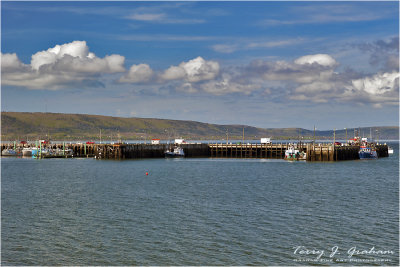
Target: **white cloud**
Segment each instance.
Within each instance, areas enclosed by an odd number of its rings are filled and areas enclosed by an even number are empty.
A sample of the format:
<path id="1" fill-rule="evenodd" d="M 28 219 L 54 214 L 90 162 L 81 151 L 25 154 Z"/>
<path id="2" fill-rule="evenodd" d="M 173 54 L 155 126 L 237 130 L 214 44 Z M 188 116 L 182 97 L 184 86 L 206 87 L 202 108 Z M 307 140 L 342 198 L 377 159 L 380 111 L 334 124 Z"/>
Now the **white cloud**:
<path id="1" fill-rule="evenodd" d="M 16 53 L 9 54 L 5 54 L 1 53 L 1 68 L 2 72 L 5 71 L 11 71 L 20 69 L 25 66 L 24 65 L 19 59 Z"/>
<path id="2" fill-rule="evenodd" d="M 322 103 L 330 101 L 359 103 L 361 104 L 372 103 L 374 107 L 378 108 L 385 104 L 398 105 L 399 97 L 399 79 L 400 75 L 397 71 L 392 73 L 382 73 L 364 77 L 357 79 L 347 79 L 344 73 L 334 75 L 324 82 L 316 81 L 298 86 L 292 92 L 289 98 L 293 100 L 311 101 L 313 102 Z"/>
<path id="3" fill-rule="evenodd" d="M 164 13 L 150 13 L 140 14 L 136 13 L 126 17 L 129 19 L 141 21 L 159 21 L 165 18 L 166 17 Z"/>
<path id="4" fill-rule="evenodd" d="M 357 3 L 349 3 L 344 4 L 324 5 L 309 5 L 305 4 L 300 6 L 294 5 L 286 10 L 287 14 L 286 19 L 269 19 L 263 20 L 258 23 L 261 26 L 273 26 L 290 25 L 332 23 L 357 22 L 371 21 L 389 17 L 397 14 L 396 9 L 389 9 L 382 6 L 375 6 L 373 10 L 367 6 L 364 6 Z"/>
<path id="5" fill-rule="evenodd" d="M 171 67 L 164 71 L 164 72 L 161 76 L 162 79 L 167 80 L 171 80 L 184 79 L 186 76 L 187 75 L 184 69 L 184 68 L 176 66 L 171 66 Z"/>
<path id="6" fill-rule="evenodd" d="M 62 71 L 68 71 L 72 72 L 76 71 L 83 72 L 102 72 L 111 73 L 124 71 L 123 62 L 124 64 L 124 57 L 119 55 L 113 55 L 104 57 L 103 59 L 96 57 L 94 53 L 90 53 L 85 41 L 74 41 L 74 42 L 56 46 L 45 51 L 38 52 L 32 56 L 31 65 L 32 69 L 39 71 L 40 67 L 50 65 L 50 68 L 55 68 Z"/>
<path id="7" fill-rule="evenodd" d="M 365 92 L 372 95 L 381 95 L 393 91 L 397 88 L 398 90 L 399 82 L 399 78 L 400 76 L 398 72 L 393 72 L 391 73 L 376 74 L 370 77 L 366 77 L 362 79 L 352 80 L 352 86 L 347 88 L 350 90 Z"/>
<path id="8" fill-rule="evenodd" d="M 188 42 L 197 41 L 204 41 L 213 40 L 217 38 L 213 36 L 206 36 L 184 35 L 180 35 L 158 34 L 123 34 L 121 35 L 120 34 L 112 36 L 120 40 L 137 41 L 142 42 L 142 41 L 146 42 L 150 41 L 157 42 L 162 42 L 181 41 L 185 42 L 190 41 Z"/>
<path id="9" fill-rule="evenodd" d="M 322 66 L 328 67 L 332 67 L 336 65 L 337 64 L 336 60 L 331 57 L 330 55 L 324 54 L 318 54 L 314 55 L 309 55 L 303 56 L 299 58 L 294 61 L 295 63 L 300 65 L 309 64 L 314 64 L 314 63 L 318 64 Z"/>
<path id="10" fill-rule="evenodd" d="M 317 82 L 307 83 L 309 84 L 304 84 L 300 86 L 295 89 L 295 92 L 302 93 L 317 93 L 331 91 L 333 87 L 333 86 L 331 83 L 327 82 L 315 81 Z"/>
<path id="11" fill-rule="evenodd" d="M 32 89 L 57 89 L 72 86 L 98 86 L 102 83 L 98 82 L 99 75 L 106 73 L 116 73 L 125 71 L 124 65 L 125 57 L 118 55 L 111 55 L 100 58 L 90 51 L 85 41 L 76 41 L 69 43 L 55 46 L 45 51 L 38 52 L 32 55 L 31 64 L 23 64 L 18 58 L 16 54 L 2 54 L 2 84 L 6 85 L 23 86 Z"/>
<path id="12" fill-rule="evenodd" d="M 279 40 L 263 42 L 253 42 L 247 45 L 247 48 L 269 48 L 287 46 L 297 44 L 303 41 L 303 39 L 289 39 L 287 40 Z"/>
<path id="13" fill-rule="evenodd" d="M 258 84 L 252 84 L 254 83 L 247 84 L 243 84 L 232 81 L 229 76 L 225 76 L 227 77 L 224 77 L 220 80 L 214 81 L 210 81 L 201 85 L 201 89 L 206 92 L 215 95 L 223 95 L 231 93 L 241 93 L 247 95 L 251 93 L 253 91 L 261 88 L 262 87 Z"/>
<path id="14" fill-rule="evenodd" d="M 209 60 L 199 57 L 183 62 L 176 66 L 171 66 L 163 71 L 155 71 L 147 64 L 132 65 L 119 79 L 119 83 L 146 83 L 154 89 L 156 93 L 169 93 L 174 91 L 188 93 L 209 94 L 217 96 L 235 93 L 247 95 L 252 94 L 262 96 L 268 94 L 271 98 L 276 100 L 309 101 L 317 103 L 331 102 L 370 103 L 376 108 L 387 104 L 398 104 L 399 95 L 399 73 L 389 71 L 367 76 L 350 70 L 340 73 L 335 70 L 339 64 L 333 57 L 327 54 L 315 54 L 300 57 L 292 61 L 270 61 L 256 60 L 246 66 L 232 66 L 222 69 L 217 61 Z M 55 46 L 46 50 L 37 52 L 33 55 L 30 64 L 23 64 L 16 54 L 1 54 L 2 74 L 2 85 L 22 86 L 33 89 L 56 89 L 68 87 L 101 86 L 100 79 L 102 74 L 124 72 L 124 57 L 119 55 L 111 55 L 100 58 L 91 52 L 85 41 L 76 41 L 69 43 Z M 230 50 L 229 46 L 219 48 Z"/>
<path id="15" fill-rule="evenodd" d="M 274 61 L 276 62 L 258 60 L 254 61 L 248 66 L 244 69 L 249 75 L 262 77 L 264 80 L 269 81 L 296 82 L 297 83 L 309 83 L 317 81 L 324 81 L 330 79 L 334 72 L 333 68 L 336 64 L 335 65 L 324 62 L 317 57 L 313 58 L 309 61 L 306 55 L 305 59 L 295 60 L 299 63 L 294 63 L 283 61 Z M 305 62 L 315 62 L 316 58 L 321 64 L 308 64 Z"/>
<path id="16" fill-rule="evenodd" d="M 214 61 L 205 61 L 202 57 L 198 57 L 187 62 L 183 62 L 178 66 L 172 66 L 165 71 L 160 75 L 161 79 L 168 80 L 174 80 L 183 79 L 188 82 L 197 82 L 214 79 L 219 73 L 220 68 L 218 62 Z"/>
<path id="17" fill-rule="evenodd" d="M 177 66 L 172 66 L 159 75 L 161 81 L 180 81 L 184 83 L 175 86 L 176 90 L 189 93 L 200 92 L 216 95 L 221 95 L 233 93 L 249 94 L 258 91 L 270 94 L 272 89 L 265 89 L 271 87 L 284 88 L 291 83 L 291 88 L 297 88 L 296 95 L 303 94 L 307 95 L 313 92 L 329 91 L 333 85 L 329 82 L 334 75 L 334 69 L 337 65 L 336 61 L 328 55 L 312 55 L 297 60 L 298 64 L 294 62 L 279 61 L 273 62 L 259 60 L 252 62 L 249 66 L 239 67 L 232 67 L 224 70 L 220 74 L 220 67 L 218 62 L 211 61 L 207 61 L 200 57 L 198 57 L 187 62 L 183 62 Z M 322 102 L 320 99 L 314 98 L 314 101 Z"/>
<path id="18" fill-rule="evenodd" d="M 187 80 L 190 82 L 196 82 L 204 80 L 209 80 L 213 79 L 218 75 L 219 71 L 219 63 L 214 61 L 205 61 L 202 57 L 198 57 L 192 60 L 191 60 L 186 63 L 181 63 L 180 65 L 185 71 L 187 75 Z"/>
<path id="19" fill-rule="evenodd" d="M 74 42 L 62 45 L 57 45 L 52 48 L 50 48 L 46 51 L 37 52 L 36 54 L 32 55 L 31 65 L 33 69 L 37 70 L 41 67 L 39 66 L 55 63 L 56 61 L 61 59 L 64 55 L 68 55 L 74 57 L 83 58 L 88 57 L 88 48 L 85 41 L 74 41 Z"/>
<path id="20" fill-rule="evenodd" d="M 235 52 L 238 48 L 238 46 L 237 45 L 223 44 L 216 44 L 218 45 L 213 45 L 211 48 L 215 51 L 221 53 L 231 53 Z"/>
<path id="21" fill-rule="evenodd" d="M 334 72 L 338 64 L 335 59 L 329 55 L 325 54 L 317 54 L 315 55 L 308 55 L 298 58 L 293 62 L 280 61 L 272 62 L 259 60 L 252 62 L 249 66 L 245 67 L 243 75 L 250 77 L 262 77 L 267 85 L 272 82 L 281 84 L 277 88 L 286 88 L 286 94 L 287 98 L 297 101 L 309 101 L 317 103 L 325 103 L 330 101 L 360 103 L 372 103 L 377 107 L 383 104 L 398 104 L 399 96 L 399 72 L 392 72 L 380 73 L 375 75 L 367 76 L 355 72 L 348 69 L 342 73 Z M 277 91 L 271 93 L 279 95 Z"/>
<path id="22" fill-rule="evenodd" d="M 181 84 L 181 85 L 177 87 L 177 91 L 188 93 L 196 93 L 198 92 L 198 88 L 197 90 L 191 83 L 185 83 Z"/>
<path id="23" fill-rule="evenodd" d="M 130 15 L 125 17 L 127 19 L 139 21 L 157 23 L 178 24 L 198 24 L 206 22 L 203 19 L 185 18 L 184 19 L 171 17 L 164 13 L 134 13 Z"/>
<path id="24" fill-rule="evenodd" d="M 154 72 L 153 71 L 148 64 L 140 64 L 138 65 L 132 65 L 128 73 L 123 76 L 119 79 L 119 82 L 126 83 L 135 83 L 148 82 L 152 77 Z"/>
<path id="25" fill-rule="evenodd" d="M 232 53 L 239 50 L 245 50 L 264 49 L 296 45 L 305 41 L 306 40 L 302 38 L 273 40 L 268 39 L 268 40 L 258 38 L 255 40 L 250 40 L 246 38 L 245 40 L 235 40 L 235 43 L 231 43 L 217 44 L 211 46 L 211 49 L 217 52 L 222 53 Z"/>

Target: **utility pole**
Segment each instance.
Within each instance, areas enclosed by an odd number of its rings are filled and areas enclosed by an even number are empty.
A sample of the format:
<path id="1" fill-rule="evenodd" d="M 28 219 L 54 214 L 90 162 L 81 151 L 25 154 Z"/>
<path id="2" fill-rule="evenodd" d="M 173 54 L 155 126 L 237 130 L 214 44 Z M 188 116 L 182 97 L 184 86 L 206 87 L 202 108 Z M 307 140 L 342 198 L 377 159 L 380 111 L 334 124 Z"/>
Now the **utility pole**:
<path id="1" fill-rule="evenodd" d="M 334 138 L 333 142 L 334 140 L 334 146 L 335 144 L 335 134 L 336 128 L 334 128 Z"/>
<path id="2" fill-rule="evenodd" d="M 227 137 L 226 140 L 226 144 L 228 144 L 228 138 L 229 136 L 228 129 L 226 129 L 226 133 Z"/>
<path id="3" fill-rule="evenodd" d="M 298 128 L 298 138 L 300 144 L 300 128 Z"/>
<path id="4" fill-rule="evenodd" d="M 241 144 L 244 144 L 244 126 L 243 129 L 243 143 Z"/>
<path id="5" fill-rule="evenodd" d="M 346 132 L 346 145 L 348 143 L 347 134 L 347 128 L 345 128 Z"/>
<path id="6" fill-rule="evenodd" d="M 315 146 L 315 124 L 314 126 L 314 131 L 313 142 Z"/>

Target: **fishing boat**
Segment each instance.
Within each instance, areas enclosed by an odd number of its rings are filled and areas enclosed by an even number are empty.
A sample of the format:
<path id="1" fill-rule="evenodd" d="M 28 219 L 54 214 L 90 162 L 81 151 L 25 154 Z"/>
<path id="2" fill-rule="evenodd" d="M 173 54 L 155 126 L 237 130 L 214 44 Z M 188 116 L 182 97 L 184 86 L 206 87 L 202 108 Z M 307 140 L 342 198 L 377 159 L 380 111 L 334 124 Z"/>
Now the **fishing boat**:
<path id="1" fill-rule="evenodd" d="M 393 154 L 394 152 L 394 151 L 392 147 L 388 147 L 388 154 Z"/>
<path id="2" fill-rule="evenodd" d="M 301 151 L 301 152 L 297 149 L 296 149 L 292 146 L 285 151 L 285 155 L 284 159 L 287 160 L 295 161 L 296 160 L 306 160 L 306 153 L 303 152 L 305 151 Z"/>
<path id="3" fill-rule="evenodd" d="M 36 157 L 39 153 L 39 148 L 34 147 L 32 148 L 31 149 L 32 153 L 32 157 Z"/>
<path id="4" fill-rule="evenodd" d="M 376 150 L 370 147 L 364 146 L 360 146 L 359 154 L 359 158 L 362 159 L 376 159 L 378 158 Z"/>
<path id="5" fill-rule="evenodd" d="M 4 149 L 3 151 L 2 149 L 1 155 L 4 156 L 16 156 L 19 154 L 13 149 Z"/>
<path id="6" fill-rule="evenodd" d="M 23 148 L 22 151 L 22 155 L 25 156 L 32 156 L 32 154 L 33 148 Z"/>
<path id="7" fill-rule="evenodd" d="M 177 146 L 174 147 L 170 149 L 167 149 L 164 154 L 165 154 L 165 157 L 170 158 L 179 157 L 183 157 L 185 156 L 184 151 L 181 147 Z"/>
<path id="8" fill-rule="evenodd" d="M 58 157 L 63 156 L 73 156 L 73 150 L 68 148 L 58 148 L 54 150 L 53 151 L 53 155 Z"/>

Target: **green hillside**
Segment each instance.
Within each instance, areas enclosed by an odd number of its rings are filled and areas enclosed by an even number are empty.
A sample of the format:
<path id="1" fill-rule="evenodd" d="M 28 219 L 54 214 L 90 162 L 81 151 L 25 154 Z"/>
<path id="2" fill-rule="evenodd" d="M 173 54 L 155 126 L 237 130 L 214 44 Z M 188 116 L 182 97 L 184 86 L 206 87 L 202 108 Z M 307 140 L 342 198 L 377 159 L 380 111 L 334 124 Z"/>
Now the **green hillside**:
<path id="1" fill-rule="evenodd" d="M 103 139 L 119 139 L 126 140 L 159 138 L 162 139 L 170 139 L 180 137 L 190 140 L 199 139 L 225 139 L 227 131 L 230 139 L 242 139 L 243 129 L 245 134 L 245 139 L 258 139 L 262 137 L 270 137 L 274 139 L 287 139 L 292 138 L 297 139 L 299 135 L 306 139 L 312 139 L 314 134 L 312 130 L 293 128 L 271 128 L 265 129 L 241 125 L 221 125 L 204 123 L 192 121 L 185 121 L 147 118 L 126 118 L 94 115 L 78 114 L 44 113 L 9 112 L 2 112 L 1 116 L 2 136 L 2 140 L 44 139 L 49 136 L 54 140 L 99 140 L 100 136 L 100 130 Z M 377 135 L 376 129 L 378 129 L 380 139 L 398 139 L 398 126 L 392 127 L 372 127 L 373 135 Z M 333 131 L 316 131 L 317 138 L 333 139 Z M 336 131 L 337 139 L 345 137 L 345 130 Z M 365 134 L 365 136 L 369 136 L 370 128 L 361 128 L 360 132 Z M 348 138 L 352 137 L 353 133 L 353 129 L 348 129 Z"/>

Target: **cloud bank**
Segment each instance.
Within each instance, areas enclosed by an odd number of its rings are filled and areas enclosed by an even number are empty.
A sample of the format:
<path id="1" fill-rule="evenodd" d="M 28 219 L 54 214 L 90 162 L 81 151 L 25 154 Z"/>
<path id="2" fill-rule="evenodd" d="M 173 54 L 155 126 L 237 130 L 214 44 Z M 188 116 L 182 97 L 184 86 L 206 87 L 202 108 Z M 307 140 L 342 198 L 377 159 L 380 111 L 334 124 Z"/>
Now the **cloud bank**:
<path id="1" fill-rule="evenodd" d="M 371 104 L 375 107 L 380 107 L 386 104 L 393 105 L 398 105 L 399 97 L 399 79 L 398 64 L 389 64 L 391 56 L 398 54 L 398 38 L 385 42 L 376 42 L 359 48 L 364 51 L 369 51 L 371 58 L 371 64 L 377 64 L 373 59 L 381 50 L 386 51 L 385 56 L 379 63 L 383 67 L 378 73 L 360 73 L 351 69 L 338 70 L 341 64 L 330 54 L 318 54 L 304 55 L 289 61 L 254 60 L 248 64 L 233 66 L 221 66 L 217 60 L 209 60 L 199 56 L 166 69 L 156 70 L 146 63 L 134 64 L 127 71 L 124 66 L 125 56 L 117 55 L 108 55 L 101 58 L 90 52 L 85 41 L 76 41 L 56 46 L 33 54 L 29 64 L 22 63 L 16 53 L 1 54 L 2 85 L 20 86 L 30 89 L 47 89 L 54 90 L 71 87 L 90 87 L 103 86 L 101 80 L 105 75 L 122 73 L 116 79 L 117 84 L 134 84 L 148 85 L 158 93 L 164 92 L 208 95 L 221 96 L 229 94 L 253 95 L 267 101 L 289 101 L 322 103 L 333 102 L 348 103 Z"/>

